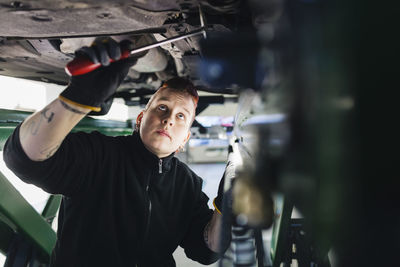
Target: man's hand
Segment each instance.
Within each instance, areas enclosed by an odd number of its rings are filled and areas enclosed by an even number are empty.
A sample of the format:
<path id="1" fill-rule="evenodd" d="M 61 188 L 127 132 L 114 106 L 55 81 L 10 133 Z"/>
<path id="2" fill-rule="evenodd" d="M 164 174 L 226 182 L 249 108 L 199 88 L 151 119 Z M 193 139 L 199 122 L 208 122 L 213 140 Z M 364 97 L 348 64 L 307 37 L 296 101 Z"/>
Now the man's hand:
<path id="1" fill-rule="evenodd" d="M 220 245 L 220 239 L 221 235 L 220 232 L 221 230 L 222 216 L 220 213 L 215 210 L 213 216 L 209 222 L 206 226 L 204 230 L 204 239 L 208 247 L 208 248 L 217 253 L 221 252 Z"/>
<path id="2" fill-rule="evenodd" d="M 22 123 L 19 134 L 21 146 L 26 154 L 31 160 L 38 161 L 45 160 L 55 154 L 65 137 L 80 120 L 88 113 L 92 110 L 99 110 L 102 103 L 114 93 L 127 74 L 131 66 L 135 64 L 137 58 L 130 58 L 114 62 L 109 64 L 109 58 L 119 59 L 121 46 L 126 45 L 131 45 L 131 42 L 123 42 L 119 44 L 109 38 L 108 41 L 96 43 L 90 47 L 79 49 L 76 53 L 77 56 L 87 55 L 93 61 L 102 62 L 103 66 L 92 72 L 82 75 L 72 77 L 68 86 L 61 94 L 59 99 L 55 100 L 40 111 L 36 112 Z"/>
<path id="3" fill-rule="evenodd" d="M 76 57 L 88 57 L 94 63 L 101 63 L 102 67 L 91 72 L 84 74 L 71 77 L 69 85 L 60 95 L 60 99 L 69 104 L 89 109 L 96 112 L 100 111 L 103 103 L 113 95 L 126 76 L 129 70 L 137 61 L 137 57 L 129 57 L 125 59 L 119 60 L 121 56 L 121 50 L 130 50 L 133 44 L 129 41 L 123 41 L 119 43 L 110 38 L 105 39 L 98 40 L 93 43 L 91 47 L 83 47 L 75 52 Z M 110 64 L 110 59 L 116 60 Z"/>
<path id="4" fill-rule="evenodd" d="M 227 178 L 229 183 L 235 176 L 235 169 L 234 164 L 230 161 L 229 161 L 226 166 L 225 171 L 221 180 L 220 181 L 217 196 L 214 200 L 213 203 L 215 210 L 221 214 L 222 214 L 222 203 L 225 192 L 229 189 L 230 185 L 229 186 L 227 185 L 228 189 L 227 187 L 225 191 L 225 178 Z M 227 200 L 231 202 L 231 199 Z"/>
<path id="5" fill-rule="evenodd" d="M 229 183 L 235 175 L 235 170 L 234 166 L 232 162 L 228 162 L 225 171 L 221 180 L 220 181 L 217 196 L 214 200 L 213 204 L 215 208 L 214 213 L 212 218 L 205 228 L 204 233 L 204 238 L 209 248 L 215 252 L 222 252 L 227 249 L 226 245 L 230 243 L 225 241 L 223 245 L 220 241 L 221 235 L 222 214 L 223 210 L 222 206 L 224 196 L 228 202 L 228 206 L 232 205 L 231 193 L 231 189 L 227 187 L 227 192 L 225 192 L 225 181 L 226 179 Z M 225 233 L 223 236 L 226 237 Z M 221 248 L 220 246 L 224 246 Z"/>

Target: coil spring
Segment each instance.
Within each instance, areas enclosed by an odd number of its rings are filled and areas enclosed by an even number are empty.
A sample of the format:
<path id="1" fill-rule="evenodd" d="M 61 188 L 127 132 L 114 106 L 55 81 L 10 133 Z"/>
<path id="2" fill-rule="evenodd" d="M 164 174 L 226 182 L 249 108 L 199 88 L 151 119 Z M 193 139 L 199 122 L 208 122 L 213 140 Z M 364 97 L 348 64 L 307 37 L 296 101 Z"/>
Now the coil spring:
<path id="1" fill-rule="evenodd" d="M 256 267 L 256 252 L 254 240 L 254 233 L 252 229 L 247 228 L 239 226 L 232 226 L 232 238 L 230 246 L 223 257 L 220 261 L 220 267 L 234 266 L 235 267 Z"/>

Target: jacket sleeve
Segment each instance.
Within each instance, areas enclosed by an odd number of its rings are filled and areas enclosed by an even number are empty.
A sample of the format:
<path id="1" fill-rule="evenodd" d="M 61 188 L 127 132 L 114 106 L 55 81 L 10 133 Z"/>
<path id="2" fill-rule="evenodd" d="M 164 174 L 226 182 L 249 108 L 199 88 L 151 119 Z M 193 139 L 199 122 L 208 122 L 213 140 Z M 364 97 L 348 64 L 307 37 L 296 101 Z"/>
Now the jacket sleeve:
<path id="1" fill-rule="evenodd" d="M 71 196 L 89 188 L 98 170 L 97 166 L 102 166 L 104 152 L 101 143 L 101 138 L 100 134 L 74 133 L 70 133 L 64 140 L 57 152 L 50 158 L 43 161 L 34 161 L 30 160 L 23 150 L 19 138 L 19 134 L 20 124 L 8 139 L 4 147 L 4 160 L 8 168 L 14 172 L 21 180 L 27 183 L 33 184 L 52 194 L 62 194 L 67 196 Z"/>
<path id="2" fill-rule="evenodd" d="M 208 265 L 213 263 L 217 261 L 220 255 L 210 250 L 205 242 L 204 237 L 204 228 L 212 218 L 213 212 L 208 206 L 208 198 L 201 190 L 201 184 L 199 191 L 197 195 L 197 201 L 193 210 L 191 214 L 191 224 L 187 232 L 181 245 L 184 249 L 186 255 L 193 260 L 197 261 L 202 264 Z"/>

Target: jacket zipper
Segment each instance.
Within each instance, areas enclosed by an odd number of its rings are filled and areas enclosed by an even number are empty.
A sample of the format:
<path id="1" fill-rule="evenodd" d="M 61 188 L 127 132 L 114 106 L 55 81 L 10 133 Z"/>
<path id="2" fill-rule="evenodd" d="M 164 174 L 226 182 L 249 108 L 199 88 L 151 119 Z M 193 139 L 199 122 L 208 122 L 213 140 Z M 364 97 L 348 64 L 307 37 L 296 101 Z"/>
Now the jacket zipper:
<path id="1" fill-rule="evenodd" d="M 145 237 L 144 241 L 146 241 L 150 226 L 150 222 L 152 209 L 152 204 L 149 192 L 150 176 L 149 179 L 147 181 L 146 189 L 145 189 L 148 200 L 148 210 L 147 208 L 148 213 L 144 237 Z M 159 172 L 161 175 L 162 171 L 162 159 L 159 159 Z"/>
<path id="2" fill-rule="evenodd" d="M 147 182 L 146 188 L 145 188 L 147 199 L 148 197 L 148 201 L 147 212 L 148 212 L 147 216 L 146 225 L 145 229 L 144 242 L 146 242 L 148 233 L 149 231 L 150 225 L 151 213 L 152 209 L 152 205 L 149 192 L 149 187 L 150 177 Z"/>

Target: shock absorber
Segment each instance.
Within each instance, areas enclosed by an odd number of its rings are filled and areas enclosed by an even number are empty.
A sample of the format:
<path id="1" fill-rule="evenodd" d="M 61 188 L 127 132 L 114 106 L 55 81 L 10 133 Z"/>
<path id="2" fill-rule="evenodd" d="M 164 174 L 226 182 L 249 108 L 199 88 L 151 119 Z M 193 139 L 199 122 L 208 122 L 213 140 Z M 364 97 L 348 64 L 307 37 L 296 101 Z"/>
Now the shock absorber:
<path id="1" fill-rule="evenodd" d="M 256 267 L 256 251 L 254 239 L 254 232 L 252 228 L 247 227 L 245 221 L 241 224 L 237 223 L 241 219 L 237 220 L 233 215 L 232 210 L 232 187 L 236 174 L 237 159 L 235 159 L 234 150 L 235 143 L 234 145 L 229 147 L 228 165 L 225 171 L 225 186 L 224 184 L 225 191 L 222 203 L 222 229 L 221 248 L 228 248 L 219 263 L 220 267 L 230 266 L 239 267 Z"/>
<path id="2" fill-rule="evenodd" d="M 251 267 L 256 266 L 256 251 L 254 234 L 254 230 L 246 226 L 241 226 L 234 223 L 234 225 L 229 225 L 230 232 L 231 236 L 230 239 L 231 241 L 229 247 L 221 259 L 219 263 L 219 267 L 225 267 L 229 266 L 240 267 Z M 225 223 L 224 227 L 228 226 Z M 225 230 L 224 233 L 229 232 Z M 227 240 L 227 238 L 224 239 Z"/>
<path id="3" fill-rule="evenodd" d="M 254 232 L 252 229 L 241 226 L 232 226 L 232 236 L 231 247 L 233 259 L 232 262 L 234 267 L 251 267 L 256 266 L 255 248 L 254 237 Z"/>

